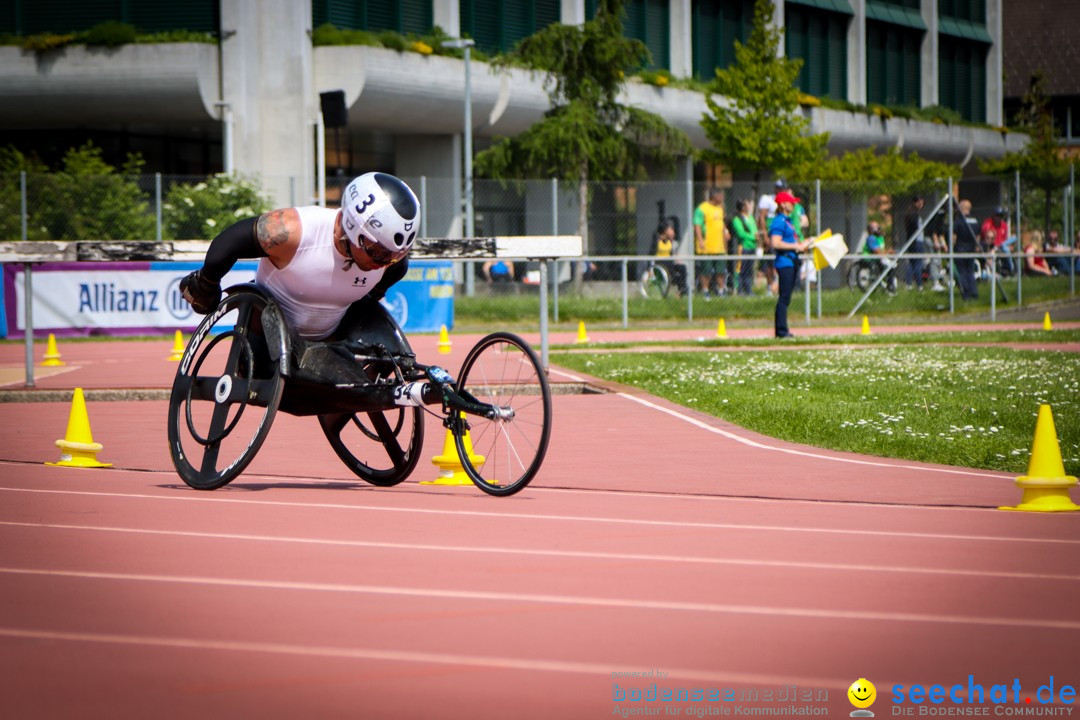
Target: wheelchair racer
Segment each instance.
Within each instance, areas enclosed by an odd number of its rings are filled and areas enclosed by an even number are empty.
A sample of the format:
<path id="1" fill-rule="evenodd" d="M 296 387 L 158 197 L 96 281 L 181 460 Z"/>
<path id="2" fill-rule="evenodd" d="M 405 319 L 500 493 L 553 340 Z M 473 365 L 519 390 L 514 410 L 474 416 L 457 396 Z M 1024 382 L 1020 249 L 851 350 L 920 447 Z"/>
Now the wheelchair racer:
<path id="1" fill-rule="evenodd" d="M 334 334 L 350 306 L 367 296 L 378 302 L 392 285 L 403 278 L 407 269 L 407 257 L 420 228 L 420 212 L 418 198 L 404 182 L 389 174 L 374 172 L 355 177 L 343 190 L 341 210 L 314 206 L 279 209 L 234 223 L 212 240 L 202 267 L 181 280 L 180 291 L 196 313 L 207 314 L 215 309 L 222 299 L 221 280 L 239 259 L 260 258 L 254 283 L 274 297 L 293 331 L 305 340 L 320 341 Z"/>

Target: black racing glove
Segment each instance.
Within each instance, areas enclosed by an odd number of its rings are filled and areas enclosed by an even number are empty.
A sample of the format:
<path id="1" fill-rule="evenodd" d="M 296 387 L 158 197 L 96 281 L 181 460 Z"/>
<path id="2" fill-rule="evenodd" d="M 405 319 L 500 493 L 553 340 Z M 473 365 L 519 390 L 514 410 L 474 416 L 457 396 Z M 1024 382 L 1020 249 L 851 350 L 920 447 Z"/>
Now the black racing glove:
<path id="1" fill-rule="evenodd" d="M 222 293 L 220 282 L 206 280 L 197 269 L 182 279 L 179 286 L 183 298 L 188 301 L 195 312 L 204 315 L 209 313 L 216 308 L 221 301 Z"/>

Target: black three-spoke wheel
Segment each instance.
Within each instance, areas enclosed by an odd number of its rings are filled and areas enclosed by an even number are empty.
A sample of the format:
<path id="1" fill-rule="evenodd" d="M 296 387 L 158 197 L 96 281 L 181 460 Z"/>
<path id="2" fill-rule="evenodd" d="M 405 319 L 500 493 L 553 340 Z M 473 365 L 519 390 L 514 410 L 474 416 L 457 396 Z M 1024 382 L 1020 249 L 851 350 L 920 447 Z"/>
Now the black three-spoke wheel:
<path id="1" fill-rule="evenodd" d="M 174 380 L 169 406 L 168 431 L 170 450 L 174 465 L 184 482 L 196 489 L 211 490 L 224 486 L 241 473 L 254 457 L 267 435 L 281 399 L 284 383 L 278 363 L 270 361 L 262 326 L 262 318 L 269 305 L 263 294 L 249 290 L 240 290 L 230 294 L 207 316 L 189 341 Z"/>
<path id="2" fill-rule="evenodd" d="M 351 414 L 319 415 L 319 422 L 335 453 L 353 473 L 371 484 L 382 487 L 393 486 L 405 480 L 411 473 L 419 460 L 424 438 L 424 421 L 422 409 L 418 407 L 401 407 L 390 410 Z"/>
<path id="3" fill-rule="evenodd" d="M 525 488 L 538 471 L 544 458 L 550 437 L 552 414 L 551 390 L 540 360 L 529 345 L 515 334 L 499 332 L 486 336 L 475 345 L 465 359 L 457 384 L 457 391 L 496 408 L 492 418 L 469 414 L 456 424 L 455 443 L 465 472 L 481 490 L 493 495 L 511 495 Z"/>

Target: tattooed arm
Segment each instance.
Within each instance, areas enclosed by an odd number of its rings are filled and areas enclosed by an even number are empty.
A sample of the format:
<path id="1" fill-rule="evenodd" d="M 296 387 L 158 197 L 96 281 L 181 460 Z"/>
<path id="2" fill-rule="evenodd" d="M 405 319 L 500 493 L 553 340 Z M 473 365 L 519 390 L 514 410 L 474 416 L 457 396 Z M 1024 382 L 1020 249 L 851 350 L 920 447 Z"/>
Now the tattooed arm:
<path id="1" fill-rule="evenodd" d="M 262 255 L 267 256 L 278 270 L 284 268 L 292 259 L 299 245 L 302 229 L 298 212 L 293 208 L 269 211 L 258 218 L 255 228 L 255 238 Z"/>

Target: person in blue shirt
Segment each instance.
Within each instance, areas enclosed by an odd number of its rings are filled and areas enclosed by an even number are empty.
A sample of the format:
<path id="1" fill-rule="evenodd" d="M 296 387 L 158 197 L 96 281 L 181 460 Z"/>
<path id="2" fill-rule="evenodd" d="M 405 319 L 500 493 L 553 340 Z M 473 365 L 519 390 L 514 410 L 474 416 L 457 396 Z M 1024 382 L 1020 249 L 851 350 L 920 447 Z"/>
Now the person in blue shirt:
<path id="1" fill-rule="evenodd" d="M 868 224 L 867 237 L 862 251 L 863 255 L 871 257 L 874 264 L 874 269 L 878 274 L 889 273 L 885 281 L 887 292 L 894 295 L 896 291 L 896 276 L 892 271 L 896 263 L 889 258 L 879 223 L 872 221 Z"/>
<path id="2" fill-rule="evenodd" d="M 799 200 L 788 191 L 777 192 L 775 199 L 778 209 L 769 230 L 769 235 L 772 249 L 775 254 L 774 266 L 778 277 L 779 290 L 774 319 L 775 336 L 779 338 L 794 337 L 788 328 L 787 313 L 797 278 L 798 266 L 798 254 L 805 251 L 810 245 L 810 241 L 801 241 L 798 236 L 792 218 L 793 211 Z"/>

